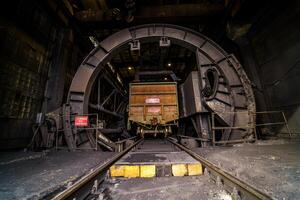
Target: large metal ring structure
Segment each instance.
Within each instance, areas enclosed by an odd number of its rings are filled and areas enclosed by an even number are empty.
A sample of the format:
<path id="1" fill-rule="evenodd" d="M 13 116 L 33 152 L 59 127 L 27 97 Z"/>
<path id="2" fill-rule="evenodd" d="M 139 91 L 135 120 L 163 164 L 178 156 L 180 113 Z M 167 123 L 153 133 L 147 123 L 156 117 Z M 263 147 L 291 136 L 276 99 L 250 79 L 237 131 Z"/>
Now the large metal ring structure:
<path id="1" fill-rule="evenodd" d="M 200 85 L 205 85 L 205 75 L 208 69 L 218 71 L 218 80 L 220 83 L 212 96 L 206 97 L 201 100 L 206 106 L 210 112 L 214 112 L 223 120 L 228 127 L 238 127 L 246 124 L 252 127 L 255 122 L 255 102 L 253 93 L 250 82 L 240 64 L 234 56 L 228 54 L 214 42 L 201 34 L 192 30 L 186 28 L 173 25 L 163 24 L 150 24 L 124 29 L 110 36 L 100 43 L 96 48 L 92 50 L 79 67 L 70 87 L 68 98 L 68 103 L 70 104 L 72 113 L 81 114 L 88 114 L 89 98 L 93 84 L 101 71 L 114 55 L 123 49 L 128 47 L 131 42 L 138 40 L 140 43 L 158 41 L 162 38 L 167 38 L 170 42 L 184 47 L 189 49 L 195 53 L 198 67 L 198 70 L 203 69 L 198 75 L 203 77 Z M 253 133 L 252 129 L 246 129 L 242 131 L 234 130 L 224 130 L 228 133 L 226 137 L 228 138 L 230 133 L 230 139 L 242 139 Z M 236 114 L 231 112 L 241 111 L 248 114 Z M 223 96 L 223 100 L 219 98 Z"/>

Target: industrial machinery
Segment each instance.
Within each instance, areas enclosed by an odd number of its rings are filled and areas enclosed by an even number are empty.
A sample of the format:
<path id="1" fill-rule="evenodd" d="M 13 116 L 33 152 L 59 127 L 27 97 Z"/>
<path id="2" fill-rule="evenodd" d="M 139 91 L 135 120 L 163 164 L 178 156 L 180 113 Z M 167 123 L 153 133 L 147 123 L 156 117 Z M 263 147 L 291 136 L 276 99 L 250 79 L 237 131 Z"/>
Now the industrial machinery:
<path id="1" fill-rule="evenodd" d="M 137 134 L 143 137 L 147 134 L 152 135 L 156 137 L 157 134 L 162 134 L 165 138 L 173 132 L 171 126 L 177 125 L 177 121 L 179 117 L 178 109 L 177 82 L 146 82 L 144 83 L 131 83 L 129 89 L 130 89 L 129 96 L 129 103 L 128 126 L 129 130 L 133 126 L 135 126 Z"/>
<path id="2" fill-rule="evenodd" d="M 97 45 L 85 59 L 79 67 L 72 81 L 65 106 L 60 110 L 59 119 L 56 123 L 62 126 L 52 130 L 59 130 L 70 150 L 74 150 L 88 142 L 95 148 L 95 139 L 109 146 L 107 149 L 115 149 L 115 145 L 104 138 L 104 134 L 110 138 L 113 134 L 126 135 L 126 109 L 128 102 L 127 82 L 123 82 L 118 72 L 118 68 L 111 65 L 110 61 L 122 51 L 133 52 L 138 56 L 143 44 L 151 42 L 156 44 L 158 48 L 166 50 L 173 44 L 189 50 L 194 55 L 195 61 L 193 65 L 184 69 L 186 76 L 180 76 L 181 81 L 173 79 L 178 85 L 178 104 L 177 102 L 176 83 L 156 83 L 152 85 L 146 85 L 141 82 L 131 84 L 129 111 L 129 121 L 131 125 L 137 126 L 138 133 L 143 136 L 147 131 L 152 134 L 164 132 L 167 136 L 170 132 L 169 128 L 178 118 L 178 129 L 177 136 L 183 138 L 182 143 L 191 138 L 195 141 L 200 141 L 200 146 L 213 145 L 222 145 L 233 142 L 243 142 L 255 140 L 255 127 L 256 109 L 255 100 L 250 81 L 238 60 L 231 54 L 226 53 L 222 48 L 208 38 L 193 30 L 178 26 L 165 24 L 150 24 L 124 29 L 110 36 Z M 85 116 L 91 117 L 96 114 L 94 118 L 89 120 L 88 127 L 79 127 L 75 125 L 76 117 Z M 158 96 L 152 96 L 151 92 L 160 92 L 164 87 L 169 88 L 167 92 L 171 92 L 169 96 L 165 94 Z M 156 73 L 161 72 L 163 68 L 156 69 Z M 149 88 L 146 90 L 138 90 L 141 88 Z M 139 72 L 146 72 L 142 68 Z M 175 77 L 171 71 L 169 75 Z M 169 100 L 163 98 L 170 98 Z"/>

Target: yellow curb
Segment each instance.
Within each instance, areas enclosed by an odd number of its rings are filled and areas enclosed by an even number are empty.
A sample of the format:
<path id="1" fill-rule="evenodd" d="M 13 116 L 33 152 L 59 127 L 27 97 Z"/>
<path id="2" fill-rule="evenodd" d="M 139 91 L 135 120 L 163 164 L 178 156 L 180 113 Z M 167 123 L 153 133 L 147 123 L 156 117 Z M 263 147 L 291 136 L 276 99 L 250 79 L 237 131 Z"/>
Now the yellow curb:
<path id="1" fill-rule="evenodd" d="M 140 168 L 140 177 L 155 177 L 156 175 L 156 166 L 154 165 L 141 165 Z"/>
<path id="2" fill-rule="evenodd" d="M 202 166 L 199 162 L 199 164 L 188 164 L 187 166 L 188 170 L 188 174 L 189 176 L 196 175 L 201 175 L 202 173 Z"/>
<path id="3" fill-rule="evenodd" d="M 172 167 L 172 172 L 173 176 L 185 176 L 187 173 L 187 168 L 185 164 L 173 164 Z"/>
<path id="4" fill-rule="evenodd" d="M 131 178 L 135 178 L 140 176 L 140 167 L 137 165 L 130 165 L 132 166 L 127 165 L 125 166 L 124 167 L 124 177 Z"/>
<path id="5" fill-rule="evenodd" d="M 114 166 L 111 166 L 109 170 L 110 172 L 110 176 L 113 177 L 124 177 L 124 166 L 112 165 Z"/>

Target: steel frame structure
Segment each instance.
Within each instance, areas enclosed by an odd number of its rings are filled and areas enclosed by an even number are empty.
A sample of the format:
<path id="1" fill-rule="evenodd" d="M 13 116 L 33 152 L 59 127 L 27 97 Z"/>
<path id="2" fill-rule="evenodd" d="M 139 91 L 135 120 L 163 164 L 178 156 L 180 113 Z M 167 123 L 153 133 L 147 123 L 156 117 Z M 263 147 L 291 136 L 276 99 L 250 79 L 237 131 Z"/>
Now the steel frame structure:
<path id="1" fill-rule="evenodd" d="M 148 24 L 124 29 L 112 35 L 101 42 L 98 46 L 94 48 L 81 64 L 76 73 L 72 81 L 69 92 L 67 102 L 71 108 L 70 112 L 78 114 L 87 114 L 89 111 L 89 99 L 92 88 L 99 75 L 113 56 L 126 49 L 135 41 L 142 43 L 159 41 L 166 38 L 172 43 L 177 44 L 195 52 L 197 64 L 198 76 L 199 80 L 198 82 L 200 94 L 205 86 L 205 75 L 208 69 L 216 69 L 218 73 L 218 87 L 214 96 L 206 97 L 202 96 L 197 101 L 201 108 L 200 110 L 184 114 L 182 117 L 189 117 L 195 120 L 195 125 L 200 137 L 207 139 L 212 137 L 210 134 L 211 130 L 207 125 L 210 118 L 209 113 L 216 113 L 224 126 L 239 126 L 241 121 L 246 122 L 252 126 L 255 124 L 255 115 L 249 115 L 242 118 L 229 114 L 224 114 L 225 112 L 244 111 L 255 113 L 256 109 L 254 96 L 249 79 L 240 64 L 234 56 L 227 53 L 215 43 L 201 34 L 190 29 L 178 26 L 166 24 Z M 254 134 L 253 129 L 239 130 L 233 130 L 227 129 L 222 136 L 223 140 L 241 139 Z M 69 124 L 71 120 L 67 120 Z"/>

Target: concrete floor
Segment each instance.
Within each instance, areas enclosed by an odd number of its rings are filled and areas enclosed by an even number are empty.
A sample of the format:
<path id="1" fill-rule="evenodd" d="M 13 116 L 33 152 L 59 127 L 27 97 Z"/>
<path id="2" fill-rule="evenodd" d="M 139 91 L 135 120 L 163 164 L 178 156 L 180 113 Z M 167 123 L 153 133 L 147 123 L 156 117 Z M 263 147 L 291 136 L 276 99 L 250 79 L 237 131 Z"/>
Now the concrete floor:
<path id="1" fill-rule="evenodd" d="M 98 152 L 92 151 L 88 152 L 86 151 L 80 152 L 55 151 L 51 152 L 0 152 L 0 199 L 39 199 L 45 195 L 45 194 L 53 191 L 64 185 L 77 179 L 94 167 L 99 164 L 110 158 L 114 154 L 109 152 Z"/>
<path id="2" fill-rule="evenodd" d="M 130 152 L 124 156 L 116 163 L 117 165 L 132 164 L 140 165 L 141 164 L 151 164 L 149 165 L 157 164 L 161 164 L 165 165 L 169 164 L 192 163 L 200 163 L 185 152 L 180 150 L 173 145 L 169 142 L 165 140 L 161 139 L 147 139 L 142 142 L 138 147 L 138 148 Z"/>
<path id="3" fill-rule="evenodd" d="M 230 173 L 240 178 L 246 182 L 258 188 L 276 199 L 300 199 L 300 142 L 291 142 L 284 140 L 272 140 L 270 141 L 260 141 L 254 144 L 241 144 L 231 147 L 226 147 L 212 148 L 212 147 L 200 149 L 201 148 L 195 149 L 198 153 L 202 155 L 215 164 L 226 170 Z"/>
<path id="4" fill-rule="evenodd" d="M 174 200 L 231 200 L 230 195 L 225 191 L 220 189 L 210 180 L 208 176 L 201 175 L 203 176 L 172 177 L 162 177 L 143 179 L 113 179 L 107 180 L 104 186 L 104 193 L 103 197 L 106 199 L 123 200 L 154 200 L 152 199 Z"/>
<path id="5" fill-rule="evenodd" d="M 300 142 L 291 142 L 283 140 L 271 140 L 269 141 L 260 141 L 254 144 L 241 144 L 230 147 L 204 148 L 198 148 L 194 150 L 200 154 L 207 158 L 207 159 L 248 183 L 267 193 L 276 199 L 299 199 L 300 195 Z M 43 197 L 45 194 L 55 190 L 64 185 L 77 179 L 84 174 L 97 165 L 109 159 L 114 153 L 106 152 L 83 151 L 79 152 L 55 151 L 47 152 L 0 152 L 0 199 L 37 199 Z M 120 179 L 109 179 L 105 184 L 106 194 L 112 199 L 200 199 L 231 199 L 225 192 L 220 190 L 205 176 L 193 177 L 162 177 L 147 179 L 132 179 L 128 180 Z"/>

